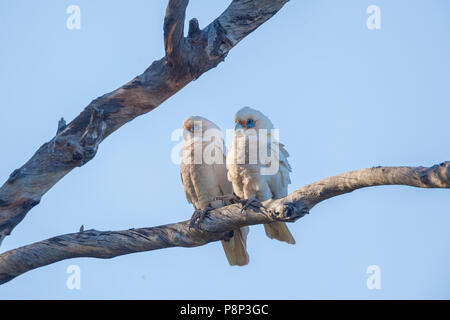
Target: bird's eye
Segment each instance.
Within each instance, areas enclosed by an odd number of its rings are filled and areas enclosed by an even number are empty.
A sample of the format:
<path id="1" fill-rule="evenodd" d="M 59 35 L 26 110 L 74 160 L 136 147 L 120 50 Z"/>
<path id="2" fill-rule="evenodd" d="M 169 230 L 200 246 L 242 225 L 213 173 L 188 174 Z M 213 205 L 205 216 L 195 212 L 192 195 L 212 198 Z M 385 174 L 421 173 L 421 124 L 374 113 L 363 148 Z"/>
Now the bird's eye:
<path id="1" fill-rule="evenodd" d="M 246 123 L 246 127 L 248 128 L 252 128 L 256 125 L 255 124 L 254 120 L 249 118 L 250 119 L 247 119 Z"/>

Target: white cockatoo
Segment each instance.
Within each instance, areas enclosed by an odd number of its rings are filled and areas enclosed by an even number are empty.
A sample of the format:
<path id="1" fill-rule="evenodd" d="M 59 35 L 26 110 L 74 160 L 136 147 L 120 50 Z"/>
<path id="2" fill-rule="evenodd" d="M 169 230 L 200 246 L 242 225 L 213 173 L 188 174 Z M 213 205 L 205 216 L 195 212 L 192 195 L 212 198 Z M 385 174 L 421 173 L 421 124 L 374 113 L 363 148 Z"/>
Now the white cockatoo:
<path id="1" fill-rule="evenodd" d="M 288 184 L 290 184 L 290 176 L 291 168 L 287 159 L 289 155 L 282 144 L 278 142 L 272 135 L 273 125 L 269 118 L 259 111 L 246 106 L 235 114 L 235 135 L 230 149 L 227 156 L 228 179 L 232 182 L 234 194 L 243 200 L 247 200 L 246 206 L 261 207 L 261 202 L 266 200 L 283 198 L 288 195 Z M 284 222 L 276 222 L 264 225 L 266 234 L 269 238 L 295 244 L 295 240 Z M 251 205 L 251 201 L 257 201 L 257 206 Z"/>
<path id="2" fill-rule="evenodd" d="M 184 120 L 183 125 L 183 137 L 184 141 L 182 153 L 181 176 L 188 202 L 192 203 L 195 209 L 194 215 L 191 220 L 191 226 L 196 227 L 199 220 L 203 219 L 208 210 L 224 206 L 226 202 L 220 198 L 225 199 L 228 195 L 231 200 L 233 192 L 231 182 L 227 180 L 226 157 L 224 141 L 220 129 L 212 122 L 202 117 L 196 116 L 191 116 Z M 249 227 L 244 227 L 233 231 L 233 236 L 229 239 L 221 241 L 227 258 L 230 265 L 235 265 L 242 266 L 249 263 L 249 257 L 246 248 L 246 241 L 249 230 Z"/>

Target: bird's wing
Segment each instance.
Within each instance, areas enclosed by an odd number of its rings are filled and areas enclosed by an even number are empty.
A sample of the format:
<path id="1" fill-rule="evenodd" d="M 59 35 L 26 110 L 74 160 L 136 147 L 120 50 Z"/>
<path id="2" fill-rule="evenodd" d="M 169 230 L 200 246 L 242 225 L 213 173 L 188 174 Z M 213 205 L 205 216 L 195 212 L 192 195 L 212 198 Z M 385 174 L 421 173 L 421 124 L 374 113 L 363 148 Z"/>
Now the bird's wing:
<path id="1" fill-rule="evenodd" d="M 224 151 L 225 151 L 225 146 L 223 146 L 223 149 L 217 148 L 216 150 L 221 153 L 220 158 L 222 159 L 222 163 L 214 163 L 213 166 L 219 185 L 219 187 L 223 195 L 228 195 L 233 193 L 233 189 L 232 184 L 228 179 L 227 177 L 226 158 Z"/>
<path id="2" fill-rule="evenodd" d="M 279 143 L 280 157 L 280 172 L 282 176 L 283 180 L 283 184 L 287 186 L 287 185 L 291 183 L 290 174 L 291 171 L 292 173 L 292 169 L 288 161 L 289 154 L 287 150 L 285 149 L 283 144 Z"/>
<path id="3" fill-rule="evenodd" d="M 181 179 L 184 186 L 187 201 L 193 204 L 195 209 L 200 210 L 201 208 L 199 202 L 199 194 L 195 185 L 195 164 L 192 164 L 191 161 L 193 158 L 194 147 L 192 143 L 190 144 L 185 144 L 183 147 L 181 169 Z"/>
<path id="4" fill-rule="evenodd" d="M 196 197 L 195 189 L 192 183 L 192 180 L 190 176 L 190 171 L 188 166 L 186 166 L 182 165 L 180 174 L 182 183 L 184 187 L 186 198 L 188 202 L 194 204 Z"/>
<path id="5" fill-rule="evenodd" d="M 274 198 L 280 198 L 284 197 L 288 195 L 288 186 L 291 182 L 290 173 L 292 170 L 287 158 L 289 157 L 289 154 L 285 148 L 283 144 L 279 143 L 273 142 L 272 148 L 272 152 L 276 155 L 278 155 L 279 167 L 279 172 L 273 176 L 270 180 L 270 187 Z"/>
<path id="6" fill-rule="evenodd" d="M 244 188 L 242 178 L 238 170 L 237 162 L 236 143 L 236 139 L 234 139 L 230 148 L 227 154 L 226 160 L 227 178 L 232 184 L 232 190 L 238 197 L 243 198 L 244 196 Z"/>

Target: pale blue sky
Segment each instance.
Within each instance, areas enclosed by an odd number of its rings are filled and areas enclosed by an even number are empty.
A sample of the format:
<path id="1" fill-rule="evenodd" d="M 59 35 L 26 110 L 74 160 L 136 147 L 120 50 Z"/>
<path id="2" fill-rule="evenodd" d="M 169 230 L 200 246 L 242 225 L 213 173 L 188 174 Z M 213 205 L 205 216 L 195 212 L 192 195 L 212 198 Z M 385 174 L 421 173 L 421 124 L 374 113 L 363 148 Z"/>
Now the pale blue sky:
<path id="1" fill-rule="evenodd" d="M 77 231 L 83 223 L 87 229 L 112 230 L 161 225 L 190 218 L 193 209 L 186 201 L 177 166 L 170 161 L 170 151 L 177 144 L 169 139 L 171 134 L 188 115 L 200 115 L 211 119 L 224 129 L 233 127 L 233 114 L 247 104 L 266 113 L 280 130 L 280 139 L 287 147 L 293 169 L 291 191 L 313 181 L 350 170 L 380 165 L 432 165 L 450 159 L 449 139 L 450 101 L 450 2 L 446 0 L 382 0 L 310 1 L 292 0 L 278 14 L 234 48 L 223 64 L 203 75 L 154 111 L 126 125 L 103 142 L 96 157 L 84 167 L 75 169 L 52 189 L 3 243 L 1 252 L 57 235 Z M 172 299 L 209 298 L 289 299 L 294 298 L 450 298 L 450 204 L 449 190 L 429 190 L 392 186 L 365 189 L 324 202 L 313 209 L 310 215 L 290 226 L 298 245 L 292 246 L 265 238 L 262 226 L 251 227 L 248 243 L 251 264 L 243 268 L 229 267 L 219 242 L 192 249 L 176 248 L 124 256 L 109 260 L 81 258 L 64 261 L 29 272 L 0 287 L 0 298 L 150 298 Z M 60 116 L 70 121 L 93 99 L 124 84 L 163 55 L 162 27 L 166 1 L 48 0 L 35 1 L 0 0 L 0 135 L 2 142 L 1 183 L 45 142 L 53 137 Z M 202 28 L 221 13 L 230 1 L 209 1 L 191 0 L 187 18 L 197 17 Z M 368 31 L 366 9 L 371 3 L 381 7 L 381 30 Z M 368 290 L 366 268 L 373 263 L 381 267 L 381 290 Z M 81 7 L 81 30 L 68 30 L 66 9 L 71 3 Z M 74 264 L 81 267 L 81 290 L 68 290 L 66 268 Z"/>

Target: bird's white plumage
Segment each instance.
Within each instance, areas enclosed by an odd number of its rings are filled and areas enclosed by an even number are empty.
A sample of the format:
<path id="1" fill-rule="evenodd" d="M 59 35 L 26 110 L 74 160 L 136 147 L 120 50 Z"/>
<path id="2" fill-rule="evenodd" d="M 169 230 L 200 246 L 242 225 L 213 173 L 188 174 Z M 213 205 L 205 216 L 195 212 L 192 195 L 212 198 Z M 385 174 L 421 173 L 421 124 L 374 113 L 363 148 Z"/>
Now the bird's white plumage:
<path id="1" fill-rule="evenodd" d="M 191 131 L 195 123 L 202 123 L 201 127 L 202 133 L 208 130 L 220 130 L 217 126 L 208 120 L 204 118 L 196 116 L 187 118 L 182 125 L 185 129 L 184 135 L 184 143 L 182 151 L 181 177 L 184 185 L 187 200 L 194 205 L 195 209 L 202 210 L 208 206 L 214 206 L 214 202 L 216 197 L 232 193 L 232 186 L 226 178 L 225 153 L 223 138 L 217 134 L 218 141 L 204 141 L 201 134 L 198 140 Z M 221 160 L 221 163 L 206 164 L 203 160 L 202 150 L 206 148 L 213 148 Z M 194 154 L 195 150 L 199 150 L 201 163 L 195 163 L 193 159 L 196 159 Z"/>
<path id="2" fill-rule="evenodd" d="M 235 136 L 229 152 L 227 158 L 228 179 L 232 182 L 234 193 L 239 197 L 244 199 L 257 198 L 260 202 L 273 198 L 275 199 L 282 198 L 288 195 L 288 186 L 291 182 L 290 177 L 291 168 L 287 159 L 289 155 L 283 144 L 280 143 L 272 137 L 270 130 L 274 128 L 271 120 L 259 111 L 248 107 L 245 107 L 237 112 L 235 122 L 239 129 L 235 131 Z M 290 243 L 295 243 L 295 241 L 284 223 L 272 223 L 274 224 L 265 225 L 266 233 L 269 237 Z M 266 148 L 267 154 L 271 155 L 270 160 L 260 158 L 260 148 Z M 271 174 L 264 174 L 262 169 L 266 169 L 276 164 L 277 170 Z M 248 128 L 250 119 L 251 128 Z M 254 143 L 255 148 L 250 147 Z M 256 158 L 256 162 L 251 160 Z M 265 142 L 260 144 L 261 141 Z"/>
<path id="3" fill-rule="evenodd" d="M 183 135 L 184 141 L 182 152 L 181 177 L 184 187 L 187 200 L 194 205 L 195 210 L 203 210 L 208 207 L 217 208 L 224 205 L 223 201 L 215 199 L 219 196 L 232 195 L 232 184 L 227 178 L 225 147 L 222 134 L 217 126 L 207 119 L 197 116 L 186 118 L 182 125 L 185 130 Z M 246 249 L 246 240 L 249 229 L 244 227 L 239 230 L 235 230 L 235 234 L 229 242 L 222 241 L 223 246 L 230 265 L 243 265 L 248 264 L 249 259 Z M 195 152 L 201 152 L 200 157 L 195 155 Z"/>

